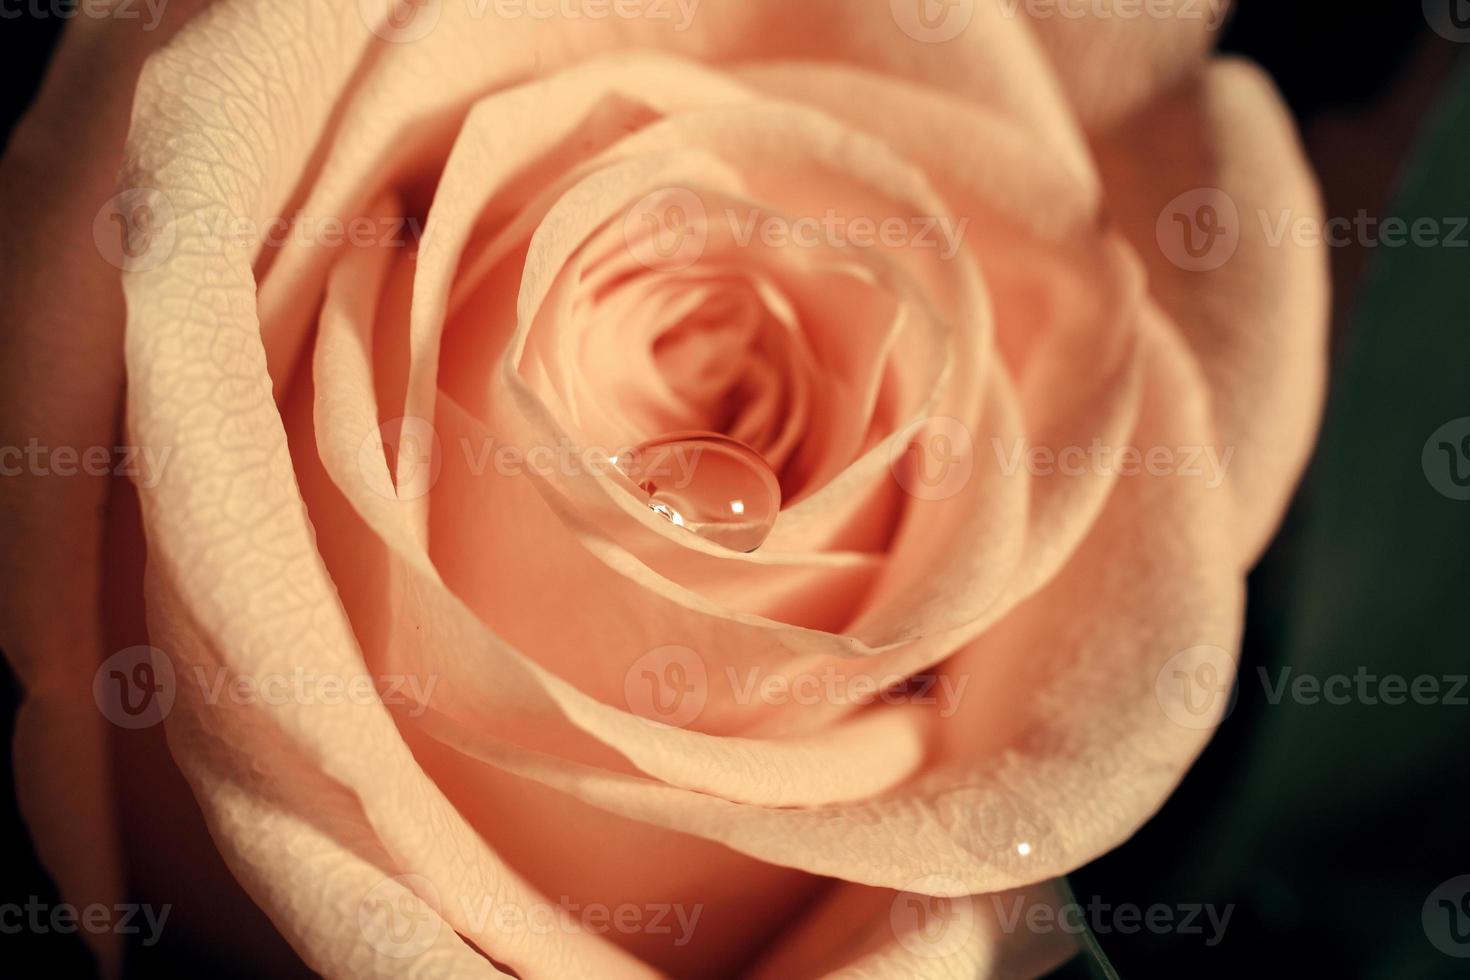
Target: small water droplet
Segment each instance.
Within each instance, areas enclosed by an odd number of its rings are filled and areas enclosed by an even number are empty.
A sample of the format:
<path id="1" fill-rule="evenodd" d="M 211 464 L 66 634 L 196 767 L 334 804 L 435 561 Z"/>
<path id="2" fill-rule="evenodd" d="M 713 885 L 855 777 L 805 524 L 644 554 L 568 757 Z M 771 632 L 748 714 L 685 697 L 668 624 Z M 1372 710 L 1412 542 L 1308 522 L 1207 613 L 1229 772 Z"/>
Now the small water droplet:
<path id="1" fill-rule="evenodd" d="M 742 552 L 753 552 L 764 542 L 773 527 L 781 505 L 781 490 L 775 474 L 759 453 L 735 439 L 714 432 L 693 431 L 666 434 L 646 441 L 616 459 L 616 465 L 647 498 L 649 507 L 675 525 L 725 547 Z"/>

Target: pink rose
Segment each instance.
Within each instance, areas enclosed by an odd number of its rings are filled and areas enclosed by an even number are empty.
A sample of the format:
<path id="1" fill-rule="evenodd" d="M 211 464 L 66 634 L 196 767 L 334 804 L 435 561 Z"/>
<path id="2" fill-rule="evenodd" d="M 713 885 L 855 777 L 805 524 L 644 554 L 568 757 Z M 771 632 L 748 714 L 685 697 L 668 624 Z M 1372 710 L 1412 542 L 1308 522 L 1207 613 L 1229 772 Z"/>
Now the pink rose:
<path id="1" fill-rule="evenodd" d="M 19 793 L 40 854 L 69 902 L 117 901 L 124 874 L 166 902 L 192 885 L 147 871 L 185 846 L 156 829 L 191 822 L 166 790 L 178 767 L 230 872 L 309 968 L 329 976 L 994 976 L 1039 973 L 1073 951 L 1071 935 L 1016 925 L 1009 902 L 1051 902 L 1048 883 L 1120 843 L 1159 808 L 1227 709 L 1246 573 L 1272 533 L 1312 441 L 1322 386 L 1327 271 L 1321 250 L 1270 240 L 1255 214 L 1316 214 L 1316 191 L 1284 108 L 1257 69 L 1209 55 L 1223 6 L 1180 2 L 1136 16 L 997 0 L 412 0 L 175 0 L 155 31 L 121 18 L 76 21 L 3 164 L 4 437 L 17 473 L 0 482 L 9 551 L 0 640 L 27 692 L 16 732 Z M 193 928 L 222 955 L 250 956 L 243 934 L 196 912 Z M 117 964 L 118 936 L 90 936 L 104 965 Z M 196 895 L 227 893 L 198 874 Z"/>

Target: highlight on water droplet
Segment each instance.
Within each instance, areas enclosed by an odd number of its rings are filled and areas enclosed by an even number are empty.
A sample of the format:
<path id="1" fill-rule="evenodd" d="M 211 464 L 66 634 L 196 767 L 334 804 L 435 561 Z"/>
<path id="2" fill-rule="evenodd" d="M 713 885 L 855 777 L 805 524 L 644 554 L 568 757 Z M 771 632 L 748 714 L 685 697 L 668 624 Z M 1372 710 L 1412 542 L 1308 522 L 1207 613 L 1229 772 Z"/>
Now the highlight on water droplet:
<path id="1" fill-rule="evenodd" d="M 692 431 L 665 434 L 646 441 L 616 458 L 615 465 L 645 497 L 651 509 L 674 525 L 732 550 L 749 553 L 759 548 L 771 532 L 781 505 L 781 489 L 775 474 L 759 453 L 737 440 L 714 432 Z"/>

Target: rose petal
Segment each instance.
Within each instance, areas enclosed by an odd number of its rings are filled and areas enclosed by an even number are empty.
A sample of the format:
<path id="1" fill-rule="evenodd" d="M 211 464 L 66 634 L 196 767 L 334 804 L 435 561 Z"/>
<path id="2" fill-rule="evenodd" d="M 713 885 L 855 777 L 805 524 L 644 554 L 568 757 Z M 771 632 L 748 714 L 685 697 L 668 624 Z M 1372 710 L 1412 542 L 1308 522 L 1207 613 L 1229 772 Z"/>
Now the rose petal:
<path id="1" fill-rule="evenodd" d="M 400 977 L 407 959 L 418 969 L 442 970 L 458 977 L 507 976 L 466 944 L 440 914 L 441 894 L 420 877 L 399 875 L 351 792 L 323 774 L 266 720 L 227 699 L 206 704 L 207 684 L 182 683 L 166 728 L 173 757 L 194 788 L 217 846 L 237 878 L 311 968 L 327 977 Z M 151 616 L 161 624 L 155 640 L 173 650 L 194 650 L 203 646 L 167 586 L 152 588 Z M 388 903 L 387 922 L 373 921 L 384 913 L 380 903 Z M 415 884 L 428 893 L 413 896 Z"/>
<path id="2" fill-rule="evenodd" d="M 1150 0 L 1146 3 L 1124 0 L 997 0 L 1004 7 L 1019 8 L 1047 52 L 1069 100 L 1087 129 L 1102 131 L 1180 83 L 1202 67 L 1231 11 L 1231 0 Z"/>
<path id="3" fill-rule="evenodd" d="M 78 18 L 68 24 L 35 104 L 12 132 L 0 170 L 0 203 L 7 218 L 0 227 L 0 302 L 6 313 L 0 335 L 0 446 L 71 449 L 81 457 L 94 447 L 107 451 L 109 470 L 117 463 L 123 310 L 118 268 L 100 253 L 93 231 L 112 201 L 127 123 L 130 87 L 146 57 L 204 5 L 198 0 L 172 5 L 155 25 L 118 18 Z M 68 903 L 117 902 L 121 889 L 105 753 L 106 722 L 92 700 L 91 681 L 103 653 L 99 619 L 100 553 L 109 476 L 85 471 L 66 476 L 22 469 L 0 478 L 0 535 L 25 563 L 7 563 L 0 589 L 0 644 L 26 694 L 15 719 L 14 750 L 18 802 L 41 858 Z M 120 938 L 116 933 L 88 931 L 83 936 L 108 976 L 119 970 Z"/>
<path id="4" fill-rule="evenodd" d="M 1054 887 L 1045 884 L 1011 892 L 937 899 L 924 894 L 839 884 L 760 961 L 750 980 L 773 980 L 784 977 L 861 977 L 876 980 L 975 980 L 979 978 L 1034 977 L 1048 974 L 1076 951 L 1074 939 L 1060 929 L 1016 931 L 1034 907 L 1054 911 L 1062 902 Z M 942 872 L 927 877 L 943 878 Z"/>
<path id="5" fill-rule="evenodd" d="M 1253 564 L 1278 524 L 1313 443 L 1325 387 L 1329 278 L 1327 250 L 1323 243 L 1297 242 L 1291 231 L 1302 223 L 1320 229 L 1323 215 L 1318 190 L 1289 115 L 1269 79 L 1259 69 L 1240 61 L 1221 61 L 1103 141 L 1098 150 L 1117 220 L 1145 262 L 1153 295 L 1195 352 L 1210 389 L 1220 452 L 1232 452 L 1224 485 L 1234 505 L 1238 561 L 1243 569 Z M 1218 205 L 1222 220 L 1238 227 L 1239 238 L 1232 254 L 1229 238 L 1217 239 L 1221 265 L 1198 272 L 1181 267 L 1176 225 L 1160 230 L 1171 209 L 1194 221 L 1202 204 Z"/>
<path id="6" fill-rule="evenodd" d="M 654 17 L 558 20 L 486 15 L 483 5 L 459 3 L 427 4 L 425 14 L 439 14 L 430 32 L 410 42 L 381 45 L 347 103 L 302 211 L 307 218 L 356 214 L 433 146 L 446 140 L 474 99 L 536 74 L 547 74 L 605 52 L 620 49 L 665 50 L 713 63 L 819 57 L 858 65 L 947 90 L 992 107 L 1044 137 L 1052 155 L 1080 176 L 1091 173 L 1085 146 L 1043 54 L 1021 21 L 991 2 L 976 3 L 966 28 L 947 44 L 928 44 L 907 35 L 887 3 L 854 5 L 844 0 L 810 0 L 795 7 L 783 0 L 754 0 L 740 4 L 703 4 L 686 26 Z M 274 376 L 281 379 L 300 350 L 311 319 L 302 311 L 324 283 L 326 265 L 320 249 L 281 255 L 277 267 L 279 287 L 267 283 L 261 294 L 262 321 Z M 370 35 L 364 23 L 351 24 L 357 3 L 335 0 L 333 27 L 312 32 L 318 49 L 331 42 L 331 56 L 355 57 Z M 303 29 L 299 16 L 273 26 L 288 33 Z"/>
<path id="7" fill-rule="evenodd" d="M 316 42 L 345 28 L 348 18 L 330 28 L 296 6 L 266 2 L 226 6 L 188 26 L 176 43 L 148 63 L 138 90 L 129 152 L 132 176 L 175 201 L 177 251 L 172 261 L 124 276 L 128 299 L 129 429 L 140 444 L 176 449 L 161 482 L 141 494 L 155 576 L 150 595 L 173 599 L 163 608 L 187 608 L 204 645 L 169 651 L 186 663 L 219 663 L 248 676 L 290 674 L 290 663 L 308 663 L 323 674 L 348 678 L 366 669 L 317 553 L 291 470 L 290 456 L 266 373 L 248 251 L 220 243 L 213 231 L 242 215 L 259 222 L 277 209 L 321 124 L 357 53 Z M 465 917 L 466 898 L 500 891 L 523 903 L 533 894 L 489 851 L 413 761 L 386 710 L 379 704 L 346 704 L 333 711 L 295 704 L 262 708 L 322 771 L 357 795 L 368 821 L 395 862 L 429 878 L 443 894 L 445 918 L 498 959 L 523 971 L 640 973 L 642 968 L 602 940 L 584 935 L 502 936 Z M 298 111 L 267 145 L 250 141 L 248 119 L 263 124 L 275 99 L 289 99 Z M 252 50 L 253 25 L 302 25 L 303 17 L 311 28 Z M 255 65 L 251 88 L 241 88 L 234 58 L 243 56 Z M 314 77 L 306 83 L 294 74 L 305 65 Z M 254 159 L 256 167 L 234 168 L 235 161 Z M 197 96 L 221 83 L 215 99 Z"/>

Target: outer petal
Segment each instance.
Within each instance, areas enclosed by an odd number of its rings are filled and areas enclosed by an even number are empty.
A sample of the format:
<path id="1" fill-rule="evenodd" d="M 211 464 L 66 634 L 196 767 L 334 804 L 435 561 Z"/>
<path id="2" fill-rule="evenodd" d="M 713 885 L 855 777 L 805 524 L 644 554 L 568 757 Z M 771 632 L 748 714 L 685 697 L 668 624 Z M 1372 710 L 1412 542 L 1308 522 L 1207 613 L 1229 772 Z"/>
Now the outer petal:
<path id="1" fill-rule="evenodd" d="M 1022 10 L 1051 59 L 1067 96 L 1087 130 L 1103 130 L 1195 74 L 1207 58 L 1231 9 L 1231 0 L 996 0 L 1005 11 Z"/>
<path id="2" fill-rule="evenodd" d="M 1197 79 L 1111 133 L 1097 148 L 1114 216 L 1145 261 L 1154 298 L 1175 323 L 1196 355 L 1209 386 L 1221 456 L 1233 450 L 1225 486 L 1233 501 L 1241 566 L 1252 564 L 1278 524 L 1315 437 L 1325 385 L 1329 274 L 1326 246 L 1295 239 L 1293 228 L 1321 228 L 1322 209 L 1316 184 L 1287 111 L 1266 75 L 1249 63 L 1229 60 L 1215 63 Z M 1197 251 L 1204 248 L 1213 221 L 1221 229 L 1198 262 L 1183 250 L 1186 229 Z"/>
<path id="3" fill-rule="evenodd" d="M 254 283 L 248 254 L 211 233 L 238 215 L 262 220 L 280 206 L 366 41 L 354 7 L 334 18 L 317 7 L 265 2 L 223 5 L 194 23 L 179 42 L 150 63 L 139 87 L 127 179 L 160 190 L 176 209 L 174 252 L 165 263 L 127 275 L 130 428 L 144 444 L 176 449 L 159 485 L 141 491 L 150 555 L 149 601 L 157 632 L 175 638 L 173 654 L 185 668 L 214 667 L 253 677 L 290 675 L 293 665 L 306 664 L 320 675 L 347 678 L 363 674 L 362 660 L 318 555 L 294 481 L 279 414 L 273 401 L 254 313 Z M 191 698 L 181 700 L 169 720 L 176 754 L 187 761 L 203 750 L 194 741 L 211 736 L 267 755 L 270 733 L 282 732 L 312 768 L 357 796 L 367 825 L 393 866 L 419 874 L 438 891 L 434 910 L 491 955 L 523 972 L 643 976 L 643 968 L 599 938 L 584 935 L 498 936 L 490 923 L 470 920 L 476 898 L 487 895 L 524 906 L 536 900 L 516 874 L 495 857 L 418 769 L 382 704 L 271 705 L 247 711 L 221 711 Z M 337 916 L 308 926 L 308 910 L 289 886 L 290 863 L 256 861 L 244 884 L 297 941 L 315 929 L 331 929 L 332 940 L 306 950 L 331 974 L 350 975 L 359 923 Z M 245 854 L 258 827 L 230 818 L 231 795 L 212 792 L 205 767 L 185 765 L 226 853 Z M 273 115 L 288 104 L 294 112 L 283 125 Z"/>
<path id="4" fill-rule="evenodd" d="M 106 260 L 93 240 L 94 219 L 112 196 L 122 150 L 131 85 L 145 58 L 202 4 L 193 1 L 171 6 L 155 30 L 143 31 L 142 21 L 81 17 L 70 24 L 37 103 L 13 134 L 0 171 L 0 299 L 6 322 L 0 337 L 0 446 L 83 450 L 117 445 L 122 375 L 122 300 L 118 268 Z M 0 573 L 0 642 L 27 694 L 16 719 L 15 756 L 19 800 L 40 856 L 70 903 L 115 902 L 120 886 L 104 747 L 106 722 L 91 699 L 91 681 L 102 651 L 98 609 L 103 513 L 109 480 L 107 474 L 62 476 L 27 470 L 23 460 L 7 456 L 0 484 L 0 538 L 13 558 Z M 117 935 L 88 932 L 85 937 L 109 969 L 117 953 Z"/>
<path id="5" fill-rule="evenodd" d="M 171 752 L 199 798 L 214 838 L 229 867 L 310 967 L 325 976 L 400 977 L 408 960 L 426 975 L 485 978 L 506 975 L 465 943 L 434 906 L 442 897 L 419 876 L 398 875 L 350 792 L 317 771 L 282 735 L 238 707 L 222 704 L 183 706 L 168 729 Z M 159 607 L 174 601 L 166 584 L 153 584 L 152 618 L 163 623 L 156 640 L 173 649 L 200 647 L 185 611 Z M 179 690 L 186 698 L 204 695 L 206 687 L 185 682 Z M 219 724 L 220 712 L 237 715 L 230 725 Z M 355 931 L 343 930 L 343 922 L 356 925 Z M 415 885 L 428 894 L 414 895 Z"/>

